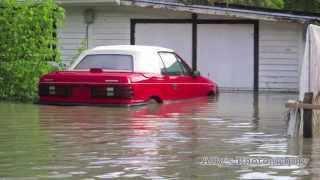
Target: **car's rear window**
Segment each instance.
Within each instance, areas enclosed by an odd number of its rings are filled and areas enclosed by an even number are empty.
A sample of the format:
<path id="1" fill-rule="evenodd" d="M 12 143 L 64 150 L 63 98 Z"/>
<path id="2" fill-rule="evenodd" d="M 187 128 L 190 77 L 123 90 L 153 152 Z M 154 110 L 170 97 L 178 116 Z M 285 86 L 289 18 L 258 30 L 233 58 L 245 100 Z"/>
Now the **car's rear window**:
<path id="1" fill-rule="evenodd" d="M 99 54 L 95 55 L 88 55 L 81 60 L 79 64 L 74 68 L 77 69 L 85 69 L 98 68 L 112 70 L 118 70 L 133 71 L 133 59 L 131 55 L 110 54 L 109 54 Z"/>

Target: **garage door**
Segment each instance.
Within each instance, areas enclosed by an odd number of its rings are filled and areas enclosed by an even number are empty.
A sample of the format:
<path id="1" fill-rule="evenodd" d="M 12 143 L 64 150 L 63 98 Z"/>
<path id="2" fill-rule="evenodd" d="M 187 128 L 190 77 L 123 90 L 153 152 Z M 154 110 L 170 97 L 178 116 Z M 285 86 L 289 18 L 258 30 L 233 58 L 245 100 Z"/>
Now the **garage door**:
<path id="1" fill-rule="evenodd" d="M 253 25 L 239 24 L 198 24 L 198 68 L 203 75 L 215 81 L 222 89 L 243 90 L 253 90 L 254 82 L 254 29 Z"/>
<path id="2" fill-rule="evenodd" d="M 216 82 L 220 88 L 228 90 L 253 90 L 254 84 L 254 26 L 250 24 L 198 24 L 198 47 L 197 52 L 198 68 L 201 72 L 202 75 Z M 151 24 L 137 23 L 135 31 L 135 43 L 138 45 L 151 45 L 167 47 L 168 48 L 175 49 L 178 53 L 183 58 L 191 65 L 192 53 L 192 24 Z"/>
<path id="3" fill-rule="evenodd" d="M 140 45 L 147 45 L 160 46 L 176 50 L 176 51 L 190 66 L 192 63 L 192 25 L 190 24 L 144 24 L 136 24 L 135 35 L 135 44 Z"/>

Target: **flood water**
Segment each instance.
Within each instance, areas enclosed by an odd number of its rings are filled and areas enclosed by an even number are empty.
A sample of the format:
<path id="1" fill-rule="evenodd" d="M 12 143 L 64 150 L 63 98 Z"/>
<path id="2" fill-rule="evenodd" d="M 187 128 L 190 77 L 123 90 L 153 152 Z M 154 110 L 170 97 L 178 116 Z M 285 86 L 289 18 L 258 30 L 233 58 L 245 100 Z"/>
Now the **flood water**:
<path id="1" fill-rule="evenodd" d="M 312 140 L 294 139 L 286 137 L 286 126 L 284 102 L 290 99 L 296 99 L 297 95 L 293 94 L 260 94 L 259 96 L 248 93 L 222 93 L 218 97 L 210 99 L 202 98 L 161 105 L 152 105 L 130 108 L 120 107 L 114 108 L 110 107 L 62 106 L 43 106 L 30 104 L 0 103 L 0 179 L 106 179 L 110 178 L 133 179 L 320 179 L 320 141 L 316 139 Z M 229 160 L 239 158 L 245 159 L 266 158 L 271 161 L 288 158 L 308 160 L 306 164 L 269 164 L 265 166 L 249 163 L 245 165 L 241 165 Z M 217 158 L 228 161 L 216 162 Z"/>

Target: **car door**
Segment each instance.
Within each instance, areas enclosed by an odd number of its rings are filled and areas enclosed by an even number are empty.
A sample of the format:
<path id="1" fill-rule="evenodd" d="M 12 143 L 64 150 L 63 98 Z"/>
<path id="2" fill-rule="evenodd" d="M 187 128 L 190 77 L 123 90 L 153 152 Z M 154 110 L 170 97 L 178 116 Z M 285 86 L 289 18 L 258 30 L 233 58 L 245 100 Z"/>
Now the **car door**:
<path id="1" fill-rule="evenodd" d="M 170 99 L 174 100 L 193 97 L 192 96 L 191 91 L 191 76 L 186 74 L 182 61 L 179 59 L 177 55 L 171 52 L 159 52 L 159 54 L 163 62 L 164 66 L 162 73 L 165 77 L 167 81 L 167 87 L 166 85 L 167 90 L 172 96 Z"/>
<path id="2" fill-rule="evenodd" d="M 179 61 L 184 73 L 184 76 L 180 77 L 183 82 L 183 87 L 184 95 L 190 98 L 193 97 L 205 96 L 207 91 L 205 80 L 200 76 L 195 75 L 194 77 L 193 72 L 189 65 L 179 56 L 176 53 L 176 57 L 178 60 Z"/>
<path id="3" fill-rule="evenodd" d="M 184 97 L 189 98 L 196 97 L 200 96 L 201 92 L 201 89 L 199 81 L 201 79 L 197 76 L 192 76 L 193 74 L 191 68 L 185 62 L 181 57 L 176 54 L 176 57 L 182 68 L 183 72 L 183 77 L 182 75 L 180 79 L 182 82 L 182 88 Z"/>

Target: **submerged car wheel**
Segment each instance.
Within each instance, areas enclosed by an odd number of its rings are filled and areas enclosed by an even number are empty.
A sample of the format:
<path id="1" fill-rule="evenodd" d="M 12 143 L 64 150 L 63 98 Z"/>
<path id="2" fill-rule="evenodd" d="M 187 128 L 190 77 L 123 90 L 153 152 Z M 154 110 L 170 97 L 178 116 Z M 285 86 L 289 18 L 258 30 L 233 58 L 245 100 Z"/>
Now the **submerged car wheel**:
<path id="1" fill-rule="evenodd" d="M 149 99 L 148 103 L 151 104 L 162 104 L 163 102 L 161 98 L 157 96 L 153 96 Z"/>

